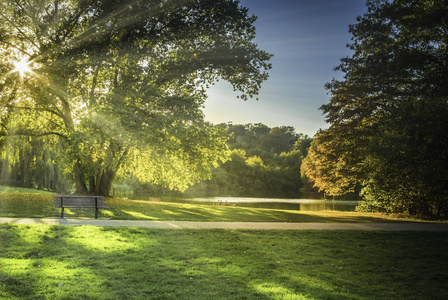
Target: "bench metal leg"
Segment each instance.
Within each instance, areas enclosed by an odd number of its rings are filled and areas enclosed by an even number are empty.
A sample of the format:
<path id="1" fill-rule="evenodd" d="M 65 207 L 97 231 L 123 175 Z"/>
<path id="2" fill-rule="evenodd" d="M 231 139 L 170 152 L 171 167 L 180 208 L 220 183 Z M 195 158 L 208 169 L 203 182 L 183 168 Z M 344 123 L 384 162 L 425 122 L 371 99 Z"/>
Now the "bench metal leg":
<path id="1" fill-rule="evenodd" d="M 61 218 L 64 218 L 64 207 L 61 207 Z"/>
<path id="2" fill-rule="evenodd" d="M 98 208 L 96 208 L 95 211 L 95 219 L 98 219 Z"/>

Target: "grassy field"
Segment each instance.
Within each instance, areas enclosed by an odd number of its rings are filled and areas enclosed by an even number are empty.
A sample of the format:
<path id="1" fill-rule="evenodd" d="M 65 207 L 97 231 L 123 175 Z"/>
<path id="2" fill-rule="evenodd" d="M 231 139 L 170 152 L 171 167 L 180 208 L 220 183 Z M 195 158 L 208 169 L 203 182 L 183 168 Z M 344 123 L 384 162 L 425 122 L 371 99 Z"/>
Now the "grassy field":
<path id="1" fill-rule="evenodd" d="M 11 225 L 1 224 L 0 229 L 0 299 L 220 299 L 447 299 L 448 265 L 448 233 L 411 232 L 277 231 L 183 230 L 100 227 L 72 227 L 37 225 Z M 154 202 L 117 199 L 106 199 L 107 210 L 101 210 L 100 218 L 144 220 L 317 222 L 394 222 L 394 217 L 377 214 L 363 214 L 352 212 L 308 212 Z M 59 210 L 54 207 L 52 194 L 12 189 L 0 193 L 0 217 L 59 217 Z M 93 209 L 67 210 L 66 216 L 72 218 L 93 218 Z"/>
<path id="2" fill-rule="evenodd" d="M 12 193 L 25 193 L 44 194 L 48 194 L 46 195 L 55 194 L 52 192 L 42 190 L 25 188 L 15 187 L 6 186 L 0 185 L 0 193 L 5 193 L 3 192 Z"/>
<path id="3" fill-rule="evenodd" d="M 218 206 L 206 205 L 156 202 L 111 198 L 107 198 L 105 202 L 108 209 L 100 210 L 99 218 L 123 220 L 191 221 L 218 222 L 305 222 L 377 222 L 410 221 L 410 219 L 402 219 L 381 214 L 349 212 L 325 211 L 316 212 L 272 209 Z M 60 217 L 60 209 L 54 207 L 53 195 L 22 193 L 0 193 L 0 217 L 49 218 Z M 66 209 L 64 214 L 66 218 L 94 218 L 94 209 Z"/>
<path id="4" fill-rule="evenodd" d="M 127 220 L 189 221 L 220 222 L 224 221 L 231 222 L 336 222 L 382 222 L 405 221 L 422 221 L 379 214 L 367 213 L 327 211 L 314 212 L 289 210 L 235 207 L 205 205 L 141 201 L 115 198 L 107 198 L 105 202 L 108 209 L 100 211 L 99 217 L 108 219 Z M 7 192 L 0 192 L 0 217 L 47 218 L 55 218 L 60 216 L 60 209 L 54 206 L 53 194 L 37 192 L 27 189 L 17 190 L 11 189 Z M 94 209 L 65 209 L 65 218 L 94 218 Z"/>
<path id="5" fill-rule="evenodd" d="M 69 227 L 38 225 L 0 225 L 0 299 L 7 299 L 355 299 L 447 299 L 448 265 L 448 233 L 399 232 L 331 232 L 188 230 L 157 230 L 134 228 Z"/>

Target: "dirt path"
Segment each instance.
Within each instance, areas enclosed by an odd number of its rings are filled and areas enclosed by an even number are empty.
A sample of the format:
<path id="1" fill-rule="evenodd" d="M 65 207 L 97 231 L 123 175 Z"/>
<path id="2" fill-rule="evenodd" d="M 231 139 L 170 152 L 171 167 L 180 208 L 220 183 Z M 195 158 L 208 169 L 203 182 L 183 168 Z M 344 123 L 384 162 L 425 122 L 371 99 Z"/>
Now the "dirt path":
<path id="1" fill-rule="evenodd" d="M 241 230 L 349 230 L 404 231 L 421 231 L 448 232 L 448 224 L 420 223 L 405 222 L 399 223 L 371 223 L 367 222 L 361 223 L 285 223 L 263 222 L 202 222 L 180 221 L 148 221 L 126 220 L 65 219 L 51 218 L 46 219 L 32 218 L 0 218 L 0 223 L 17 224 L 41 224 L 71 226 L 104 226 L 127 227 L 138 227 L 168 229 L 218 229 Z"/>

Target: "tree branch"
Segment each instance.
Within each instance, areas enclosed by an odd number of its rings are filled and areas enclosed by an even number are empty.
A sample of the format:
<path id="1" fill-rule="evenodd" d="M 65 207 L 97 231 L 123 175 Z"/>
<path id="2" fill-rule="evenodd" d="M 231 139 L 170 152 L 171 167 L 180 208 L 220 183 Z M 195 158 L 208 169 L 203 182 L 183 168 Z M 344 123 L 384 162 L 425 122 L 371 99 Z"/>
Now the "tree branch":
<path id="1" fill-rule="evenodd" d="M 42 108 L 25 107 L 19 106 L 7 105 L 8 108 L 18 109 L 29 110 L 43 111 L 48 112 L 61 118 L 63 118 L 63 117 L 60 112 L 51 110 L 50 109 Z"/>
<path id="2" fill-rule="evenodd" d="M 69 138 L 65 135 L 58 132 L 52 132 L 36 133 L 29 132 L 23 131 L 16 131 L 11 134 L 1 134 L 0 132 L 0 136 L 24 136 L 37 137 L 41 137 L 45 136 L 54 135 L 61 137 L 65 139 L 67 139 Z"/>
<path id="3" fill-rule="evenodd" d="M 96 69 L 92 80 L 92 84 L 89 95 L 89 106 L 90 108 L 93 104 L 94 97 L 94 93 L 97 83 L 97 78 L 99 73 L 100 65 L 99 63 L 96 67 Z"/>
<path id="4" fill-rule="evenodd" d="M 26 54 L 26 55 L 31 56 L 31 54 L 26 51 L 27 50 L 21 48 L 17 46 L 12 44 L 5 40 L 2 40 L 2 44 L 3 43 L 9 46 L 10 47 L 15 49 Z M 1 13 L 0 15 L 1 17 Z"/>
<path id="5" fill-rule="evenodd" d="M 0 16 L 4 19 L 9 23 L 13 26 L 12 27 L 16 29 L 21 35 L 23 39 L 28 41 L 29 42 L 37 48 L 39 48 L 39 46 L 34 43 L 33 39 L 29 38 L 20 28 L 20 27 L 16 25 L 16 23 L 11 20 L 4 15 L 5 14 L 0 13 Z"/>

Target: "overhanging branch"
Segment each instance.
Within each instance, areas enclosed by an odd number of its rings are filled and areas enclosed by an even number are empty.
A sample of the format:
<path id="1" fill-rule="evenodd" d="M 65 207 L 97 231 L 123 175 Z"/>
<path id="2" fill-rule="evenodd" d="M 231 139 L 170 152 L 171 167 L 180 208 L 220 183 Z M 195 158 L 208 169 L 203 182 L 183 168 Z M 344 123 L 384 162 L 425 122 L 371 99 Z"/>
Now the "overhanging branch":
<path id="1" fill-rule="evenodd" d="M 30 107 L 18 106 L 8 105 L 7 107 L 15 109 L 31 110 L 42 111 L 50 113 L 59 117 L 62 118 L 62 114 L 61 116 L 60 112 L 56 111 L 46 108 L 40 108 Z"/>
<path id="2" fill-rule="evenodd" d="M 48 132 L 40 133 L 21 131 L 15 131 L 12 133 L 4 134 L 0 133 L 0 136 L 21 136 L 40 137 L 52 135 L 55 135 L 61 137 L 65 139 L 67 139 L 69 138 L 65 135 L 61 133 L 57 132 Z"/>

